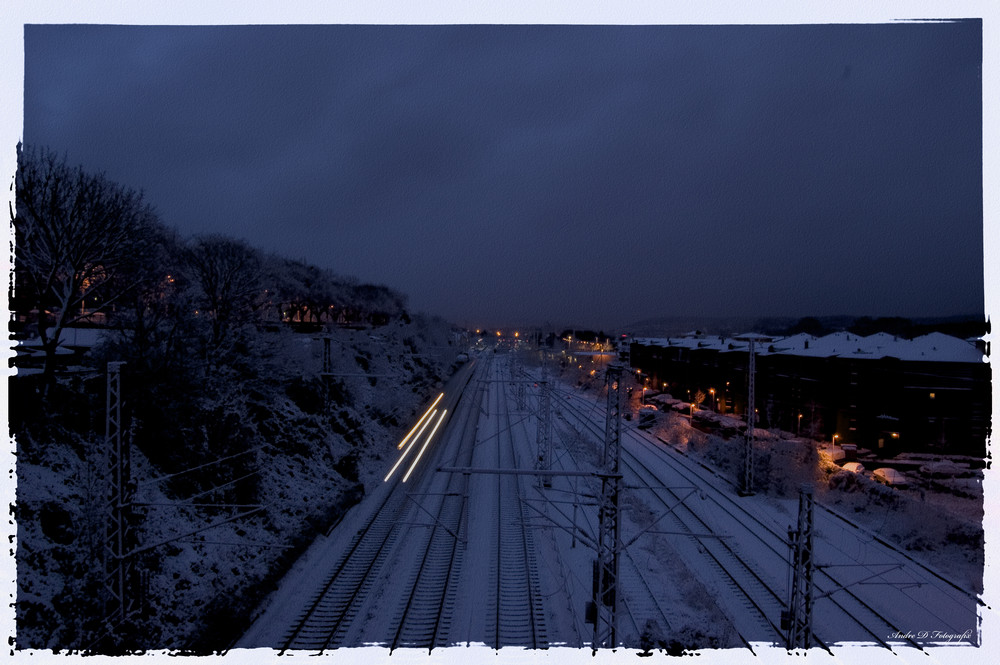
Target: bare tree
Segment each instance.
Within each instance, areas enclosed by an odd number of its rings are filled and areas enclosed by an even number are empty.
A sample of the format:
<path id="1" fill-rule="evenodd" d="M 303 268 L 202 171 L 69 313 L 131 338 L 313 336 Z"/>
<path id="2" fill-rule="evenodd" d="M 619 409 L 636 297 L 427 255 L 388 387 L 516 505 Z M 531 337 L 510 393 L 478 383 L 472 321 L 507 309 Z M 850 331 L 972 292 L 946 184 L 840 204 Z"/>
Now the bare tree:
<path id="1" fill-rule="evenodd" d="M 186 338 L 191 336 L 193 306 L 191 302 L 191 289 L 181 269 L 182 245 L 175 230 L 163 227 L 155 235 L 155 253 L 131 275 L 138 285 L 122 299 L 111 321 L 113 327 L 118 333 L 113 342 L 116 353 L 127 360 L 135 372 L 148 371 L 157 372 L 179 367 L 187 359 L 182 349 Z"/>
<path id="2" fill-rule="evenodd" d="M 701 389 L 697 389 L 695 393 L 693 399 L 694 403 L 700 408 L 702 404 L 706 399 L 706 394 Z"/>
<path id="3" fill-rule="evenodd" d="M 185 252 L 185 271 L 194 289 L 195 315 L 209 324 L 205 348 L 206 357 L 210 362 L 222 351 L 235 329 L 252 321 L 265 298 L 261 284 L 261 259 L 258 251 L 240 241 L 217 235 L 195 237 Z"/>
<path id="4" fill-rule="evenodd" d="M 158 225 L 152 209 L 144 203 L 141 194 L 109 181 L 101 174 L 89 174 L 80 167 L 72 168 L 61 158 L 47 150 L 24 149 L 19 144 L 15 207 L 10 213 L 15 232 L 14 302 L 28 315 L 37 310 L 38 334 L 46 354 L 45 375 L 51 378 L 57 348 L 65 328 L 110 307 L 137 284 L 130 276 L 152 249 L 151 229 Z"/>

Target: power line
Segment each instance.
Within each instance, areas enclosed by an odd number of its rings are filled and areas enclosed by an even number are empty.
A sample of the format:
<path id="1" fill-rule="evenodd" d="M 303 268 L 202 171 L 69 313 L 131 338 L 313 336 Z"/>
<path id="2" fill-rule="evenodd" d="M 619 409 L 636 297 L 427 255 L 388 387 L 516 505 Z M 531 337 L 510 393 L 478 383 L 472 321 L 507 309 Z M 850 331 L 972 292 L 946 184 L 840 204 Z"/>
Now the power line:
<path id="1" fill-rule="evenodd" d="M 221 458 L 187 469 L 171 474 L 143 481 L 143 485 L 158 483 L 167 480 L 195 471 L 254 452 L 267 447 L 273 447 L 272 444 L 265 444 L 225 457 Z"/>
<path id="2" fill-rule="evenodd" d="M 264 507 L 259 507 L 222 520 L 217 521 L 190 531 L 180 534 L 171 537 L 153 544 L 143 546 L 129 552 L 126 556 L 133 556 L 142 553 L 195 534 L 205 530 L 226 524 L 259 512 L 263 511 Z"/>
<path id="3" fill-rule="evenodd" d="M 229 486 L 246 479 L 260 474 L 260 469 L 259 469 L 240 477 L 190 496 L 183 500 L 178 502 L 179 504 L 184 505 L 193 500 L 203 496 L 211 494 Z"/>

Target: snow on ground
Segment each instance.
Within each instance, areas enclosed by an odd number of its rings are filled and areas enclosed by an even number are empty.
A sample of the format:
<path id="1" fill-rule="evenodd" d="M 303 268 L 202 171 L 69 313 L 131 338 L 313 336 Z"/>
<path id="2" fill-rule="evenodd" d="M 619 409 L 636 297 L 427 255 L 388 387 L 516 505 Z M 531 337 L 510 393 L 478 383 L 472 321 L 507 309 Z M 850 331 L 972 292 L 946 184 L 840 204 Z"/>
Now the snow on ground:
<path id="1" fill-rule="evenodd" d="M 261 345 L 254 376 L 230 384 L 217 394 L 192 396 L 192 410 L 232 400 L 230 407 L 254 433 L 243 445 L 253 453 L 242 458 L 259 473 L 254 497 L 265 511 L 188 536 L 186 532 L 236 516 L 243 508 L 180 505 L 170 483 L 156 481 L 164 475 L 135 448 L 131 459 L 137 486 L 139 546 L 153 546 L 137 560 L 148 575 L 146 624 L 139 638 L 145 648 L 227 649 L 227 635 L 241 633 L 247 616 L 302 550 L 336 518 L 342 504 L 350 505 L 357 483 L 374 487 L 374 470 L 391 451 L 397 435 L 438 379 L 446 375 L 456 351 L 449 346 L 449 327 L 419 320 L 374 330 L 336 331 L 332 347 L 332 411 L 316 411 L 323 353 L 322 340 L 286 331 L 262 335 L 254 342 Z M 100 505 L 106 493 L 102 411 L 65 403 L 66 414 L 17 435 L 17 646 L 88 649 L 101 637 L 93 619 L 100 617 L 101 569 L 105 515 Z M 80 375 L 60 380 L 70 392 L 86 381 L 97 382 L 103 407 L 103 373 L 94 370 L 90 378 Z M 222 485 L 234 479 L 228 465 L 221 463 L 209 485 Z M 92 430 L 85 434 L 74 434 L 63 422 Z M 252 411 L 246 411 L 248 391 L 257 391 Z M 189 504 L 219 501 L 210 494 Z"/>
<path id="2" fill-rule="evenodd" d="M 626 612 L 621 625 L 628 642 L 635 645 L 647 640 L 651 646 L 671 647 L 675 650 L 702 647 L 722 648 L 739 646 L 739 641 L 725 616 L 673 546 L 670 538 L 657 535 L 642 536 L 628 551 L 627 557 L 635 567 L 634 571 L 628 566 L 622 567 L 623 583 L 635 591 L 634 603 L 647 602 L 641 588 L 645 583 L 661 609 L 665 608 L 670 625 L 664 625 L 656 616 L 655 609 L 637 624 Z M 592 433 L 579 431 L 572 419 L 555 415 L 556 436 L 562 450 L 557 450 L 557 461 L 561 467 L 574 470 L 591 470 L 599 467 L 601 448 Z M 592 597 L 590 567 L 596 555 L 595 551 L 578 543 L 575 549 L 570 547 L 573 538 L 563 532 L 552 530 L 552 537 L 561 547 L 560 556 L 568 559 L 567 568 L 576 572 L 573 603 L 577 610 Z M 649 525 L 660 509 L 650 506 L 650 498 L 629 490 L 622 499 L 624 541 Z M 574 483 L 567 481 L 561 484 L 569 491 L 575 489 L 595 497 L 601 489 L 598 482 L 588 479 Z M 597 514 L 594 505 L 580 510 L 581 525 L 593 536 L 597 530 Z M 593 638 L 593 628 L 588 625 L 585 629 L 584 645 Z M 644 623 L 651 617 L 656 621 L 651 626 Z"/>
<path id="3" fill-rule="evenodd" d="M 866 530 L 834 535 L 845 526 L 843 520 L 830 521 L 823 517 L 824 528 L 835 543 L 847 538 L 857 542 L 855 555 L 871 549 L 865 557 L 851 559 L 883 571 L 876 562 L 891 560 L 896 555 L 880 546 L 871 550 L 875 538 L 882 538 L 899 548 L 906 575 L 924 574 L 906 564 L 909 556 L 924 563 L 972 593 L 983 589 L 982 497 L 978 472 L 971 471 L 966 478 L 937 478 L 914 489 L 888 488 L 861 477 L 857 479 L 817 453 L 813 443 L 792 438 L 787 433 L 758 431 L 758 461 L 767 470 L 764 492 L 740 500 L 747 505 L 756 505 L 758 517 L 770 516 L 777 521 L 779 533 L 796 522 L 798 486 L 808 482 L 817 486 L 816 499 L 866 526 Z M 731 441 L 693 429 L 689 417 L 669 412 L 658 413 L 655 435 L 686 455 L 712 469 L 732 488 L 735 484 L 741 437 Z M 910 592 L 914 598 L 909 616 L 916 623 L 931 621 L 942 627 L 950 624 L 946 616 L 935 618 L 922 607 L 933 607 L 933 601 L 918 601 L 916 592 Z M 595 397 L 598 386 L 582 366 L 563 371 L 571 384 Z M 761 572 L 779 581 L 788 574 L 786 566 Z M 964 612 L 974 612 L 974 603 L 958 594 L 957 599 Z M 931 475 L 943 467 L 934 465 L 926 471 Z M 974 619 L 958 621 L 974 628 Z M 848 486 L 842 482 L 845 475 L 853 481 Z M 836 561 L 837 553 L 832 548 L 828 554 Z M 897 584 L 906 584 L 906 579 L 897 578 Z"/>
<path id="4" fill-rule="evenodd" d="M 882 486 L 864 475 L 857 477 L 841 469 L 823 448 L 816 458 L 804 453 L 802 446 L 817 446 L 812 442 L 784 438 L 787 434 L 756 430 L 757 441 L 767 441 L 773 473 L 769 490 L 777 497 L 794 497 L 800 484 L 809 482 L 815 484 L 817 501 L 843 514 L 852 520 L 882 535 L 917 559 L 946 573 L 948 577 L 977 592 L 982 592 L 984 558 L 982 525 L 983 515 L 982 470 L 969 469 L 961 474 L 968 477 L 925 478 L 914 473 L 915 484 L 909 488 L 890 488 Z M 653 433 L 686 454 L 714 468 L 735 484 L 738 469 L 736 463 L 742 438 L 738 436 L 728 439 L 693 429 L 687 416 L 670 412 L 660 412 Z"/>

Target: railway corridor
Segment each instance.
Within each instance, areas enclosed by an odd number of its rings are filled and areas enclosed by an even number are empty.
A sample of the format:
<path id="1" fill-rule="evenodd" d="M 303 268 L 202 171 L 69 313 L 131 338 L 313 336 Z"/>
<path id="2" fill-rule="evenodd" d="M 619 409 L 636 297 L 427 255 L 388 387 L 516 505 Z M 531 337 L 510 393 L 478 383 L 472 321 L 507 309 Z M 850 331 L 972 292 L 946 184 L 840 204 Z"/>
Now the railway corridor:
<path id="1" fill-rule="evenodd" d="M 585 608 L 593 592 L 591 573 L 597 529 L 599 480 L 585 475 L 556 475 L 543 484 L 537 476 L 496 473 L 497 469 L 531 471 L 536 463 L 540 372 L 520 370 L 510 354 L 484 354 L 461 369 L 407 435 L 383 483 L 299 560 L 238 646 L 314 651 L 371 645 L 427 649 L 466 644 L 539 649 L 553 646 L 588 647 L 594 638 L 594 627 L 585 620 Z M 628 423 L 622 429 L 623 500 L 617 643 L 630 647 L 733 648 L 763 644 L 784 645 L 781 618 L 788 591 L 787 529 L 795 522 L 794 509 L 763 497 L 737 497 L 725 481 Z M 925 646 L 909 633 L 938 630 L 951 635 L 976 634 L 976 599 L 817 506 L 816 588 L 812 646 L 827 648 L 850 640 L 883 646 Z M 603 399 L 555 384 L 552 391 L 550 469 L 571 474 L 596 470 L 604 435 Z M 467 473 L 441 469 L 475 469 Z"/>
<path id="2" fill-rule="evenodd" d="M 672 509 L 660 529 L 671 532 L 669 540 L 726 614 L 744 643 L 784 643 L 781 614 L 788 597 L 789 569 L 788 528 L 796 526 L 796 501 L 756 496 L 740 498 L 730 483 L 681 454 L 667 443 L 629 425 L 622 430 L 624 482 L 640 487 L 661 486 L 660 490 L 642 492 L 642 501 L 656 515 Z M 876 645 L 891 649 L 898 646 L 921 648 L 935 644 L 977 644 L 977 598 L 877 537 L 817 503 L 814 509 L 814 601 L 811 645 L 825 648 L 850 642 Z M 558 391 L 556 405 L 565 422 L 596 437 L 603 431 L 605 414 L 602 403 L 581 399 L 571 390 Z M 689 533 L 712 534 L 706 538 L 682 535 Z M 692 488 L 685 496 L 683 487 Z"/>
<path id="3" fill-rule="evenodd" d="M 315 543 L 291 571 L 260 616 L 236 646 L 324 652 L 335 648 L 379 645 L 391 648 L 435 648 L 462 643 L 543 648 L 548 645 L 534 544 L 521 513 L 523 485 L 520 477 L 437 472 L 439 466 L 513 468 L 523 463 L 513 435 L 529 414 L 508 410 L 509 369 L 487 357 L 462 369 L 411 432 L 384 484 L 351 511 L 332 533 Z"/>

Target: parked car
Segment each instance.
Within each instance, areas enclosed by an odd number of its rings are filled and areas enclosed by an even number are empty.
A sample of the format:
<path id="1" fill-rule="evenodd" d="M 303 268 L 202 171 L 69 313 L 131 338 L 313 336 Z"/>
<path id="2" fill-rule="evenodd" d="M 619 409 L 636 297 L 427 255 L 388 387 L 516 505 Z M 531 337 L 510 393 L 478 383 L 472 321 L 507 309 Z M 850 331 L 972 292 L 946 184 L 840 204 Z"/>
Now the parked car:
<path id="1" fill-rule="evenodd" d="M 854 473 L 863 473 L 865 470 L 864 466 L 858 462 L 847 462 L 841 467 L 845 470 L 850 471 Z"/>
<path id="2" fill-rule="evenodd" d="M 878 468 L 873 473 L 873 478 L 877 481 L 890 486 L 902 487 L 909 484 L 909 480 L 906 475 L 896 469 L 888 468 Z"/>

